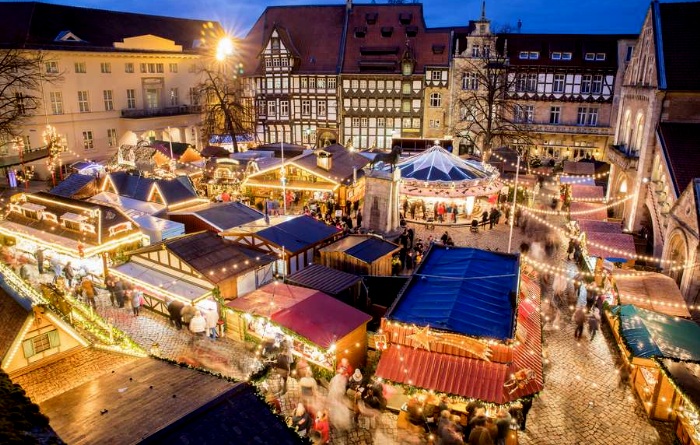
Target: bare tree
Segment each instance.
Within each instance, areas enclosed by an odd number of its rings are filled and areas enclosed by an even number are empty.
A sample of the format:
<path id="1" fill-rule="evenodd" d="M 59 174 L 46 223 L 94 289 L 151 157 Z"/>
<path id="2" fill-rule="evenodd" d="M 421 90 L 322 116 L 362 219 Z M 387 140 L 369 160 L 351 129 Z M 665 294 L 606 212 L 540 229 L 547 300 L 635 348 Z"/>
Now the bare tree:
<path id="1" fill-rule="evenodd" d="M 455 92 L 451 133 L 457 138 L 463 138 L 481 149 L 483 159 L 487 161 L 493 149 L 505 146 L 514 147 L 531 144 L 531 139 L 525 123 L 532 119 L 527 114 L 527 109 L 516 100 L 511 93 L 516 90 L 518 78 L 509 73 L 508 58 L 496 51 L 495 35 L 484 39 L 491 44 L 485 44 L 478 55 L 455 57 L 455 77 L 458 84 Z"/>
<path id="2" fill-rule="evenodd" d="M 231 76 L 226 76 L 224 70 L 213 70 L 208 67 L 201 67 L 203 81 L 198 87 L 200 97 L 204 99 L 204 116 L 202 125 L 204 134 L 208 141 L 212 135 L 230 135 L 234 152 L 239 152 L 237 140 L 238 135 L 253 134 L 255 120 L 253 107 L 242 98 L 242 80 L 237 73 Z"/>
<path id="3" fill-rule="evenodd" d="M 44 83 L 56 83 L 61 77 L 56 65 L 43 52 L 15 49 L 0 50 L 0 140 L 10 140 L 17 136 L 21 133 L 21 126 L 42 106 L 42 91 Z"/>

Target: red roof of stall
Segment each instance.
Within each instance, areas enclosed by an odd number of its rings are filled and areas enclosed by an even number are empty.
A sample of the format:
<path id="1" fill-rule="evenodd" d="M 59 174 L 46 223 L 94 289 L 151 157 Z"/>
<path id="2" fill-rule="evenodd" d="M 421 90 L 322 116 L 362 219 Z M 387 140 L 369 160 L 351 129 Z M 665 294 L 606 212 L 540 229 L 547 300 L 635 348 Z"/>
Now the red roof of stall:
<path id="1" fill-rule="evenodd" d="M 578 202 L 571 202 L 569 210 L 570 212 L 570 218 L 573 220 L 594 220 L 605 221 L 607 218 L 607 209 L 604 204 L 600 203 Z M 584 213 L 577 213 L 579 212 L 586 212 Z"/>
<path id="2" fill-rule="evenodd" d="M 541 330 L 539 308 L 539 293 L 536 289 L 536 284 L 526 276 L 522 276 L 521 302 L 518 308 L 518 319 L 517 338 L 521 344 L 514 346 L 513 361 L 509 364 L 499 363 L 435 352 L 393 344 L 383 352 L 376 371 L 377 376 L 394 382 L 407 384 L 418 387 L 499 404 L 507 403 L 538 392 L 543 389 Z M 517 371 L 527 368 L 535 372 L 535 378 L 523 387 L 509 393 L 510 389 L 504 389 L 504 383 Z"/>
<path id="3" fill-rule="evenodd" d="M 286 328 L 322 347 L 327 348 L 337 340 L 341 339 L 359 327 L 370 321 L 373 317 L 321 292 L 317 292 L 290 307 L 281 310 L 272 314 L 271 319 L 275 324 Z"/>

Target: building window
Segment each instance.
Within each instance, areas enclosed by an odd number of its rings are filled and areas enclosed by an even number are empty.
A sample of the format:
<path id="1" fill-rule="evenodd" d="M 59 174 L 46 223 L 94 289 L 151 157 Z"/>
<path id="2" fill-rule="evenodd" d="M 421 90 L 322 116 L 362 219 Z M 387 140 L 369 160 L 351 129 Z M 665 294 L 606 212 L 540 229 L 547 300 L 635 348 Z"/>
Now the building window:
<path id="1" fill-rule="evenodd" d="M 631 60 L 633 52 L 633 46 L 628 46 L 627 49 L 626 54 L 625 61 L 629 62 Z"/>
<path id="2" fill-rule="evenodd" d="M 335 89 L 336 87 L 336 78 L 328 78 L 328 89 Z"/>
<path id="3" fill-rule="evenodd" d="M 519 54 L 519 59 L 525 60 L 529 58 L 529 52 L 527 51 L 520 51 Z"/>
<path id="4" fill-rule="evenodd" d="M 592 76 L 590 75 L 583 75 L 582 77 L 580 89 L 581 93 L 591 93 L 592 81 Z"/>
<path id="5" fill-rule="evenodd" d="M 419 129 L 421 125 L 421 122 L 420 118 L 412 118 L 411 120 L 411 124 L 412 128 Z"/>
<path id="6" fill-rule="evenodd" d="M 23 341 L 23 350 L 25 358 L 30 358 L 41 353 L 60 346 L 60 337 L 58 331 L 55 329 Z"/>
<path id="7" fill-rule="evenodd" d="M 274 50 L 279 50 L 280 48 L 280 39 L 277 37 L 272 37 L 270 40 L 271 49 Z"/>
<path id="8" fill-rule="evenodd" d="M 280 60 L 282 68 L 283 67 L 288 67 L 289 65 L 289 59 L 287 58 L 283 58 Z"/>
<path id="9" fill-rule="evenodd" d="M 199 104 L 199 100 L 200 94 L 198 88 L 194 87 L 190 87 L 189 90 L 189 96 L 190 104 L 193 105 L 197 105 Z"/>
<path id="10" fill-rule="evenodd" d="M 539 58 L 539 52 L 534 51 L 530 51 L 532 52 L 529 52 L 529 59 L 534 60 L 538 60 Z"/>
<path id="11" fill-rule="evenodd" d="M 535 73 L 525 74 L 527 73 L 520 73 L 517 78 L 516 87 L 516 91 L 523 92 L 535 92 L 537 88 L 537 74 Z"/>
<path id="12" fill-rule="evenodd" d="M 515 105 L 514 110 L 514 121 L 522 123 L 532 123 L 534 115 L 534 105 Z"/>
<path id="13" fill-rule="evenodd" d="M 178 106 L 179 104 L 179 92 L 178 88 L 170 88 L 169 96 L 170 98 L 170 105 L 173 106 Z"/>
<path id="14" fill-rule="evenodd" d="M 117 134 L 116 129 L 108 129 L 107 132 L 108 146 L 111 147 L 116 147 L 117 145 Z"/>
<path id="15" fill-rule="evenodd" d="M 113 95 L 112 90 L 104 90 L 103 93 L 104 105 L 105 111 L 111 111 L 114 109 L 113 104 Z"/>
<path id="16" fill-rule="evenodd" d="M 577 117 L 577 125 L 588 126 L 596 126 L 598 117 L 598 108 L 579 107 Z"/>
<path id="17" fill-rule="evenodd" d="M 549 123 L 552 124 L 558 124 L 560 123 L 561 113 L 561 107 L 557 106 L 554 106 L 550 108 L 550 116 Z"/>
<path id="18" fill-rule="evenodd" d="M 19 115 L 25 115 L 26 113 L 25 99 L 24 94 L 20 92 L 16 92 L 15 95 L 15 104 L 16 110 Z"/>
<path id="19" fill-rule="evenodd" d="M 366 90 L 367 88 L 367 81 L 365 80 L 360 80 L 359 82 L 359 86 L 360 90 Z"/>
<path id="20" fill-rule="evenodd" d="M 125 73 L 134 73 L 134 64 L 132 63 L 125 63 Z"/>
<path id="21" fill-rule="evenodd" d="M 386 127 L 385 126 L 385 118 L 381 117 L 378 117 L 376 121 L 376 126 L 380 128 Z"/>
<path id="22" fill-rule="evenodd" d="M 572 60 L 572 53 L 570 52 L 563 52 L 562 55 L 562 60 Z"/>
<path id="23" fill-rule="evenodd" d="M 272 100 L 273 101 L 267 101 L 267 116 L 270 117 L 276 117 L 277 112 L 276 105 L 276 101 Z"/>
<path id="24" fill-rule="evenodd" d="M 441 81 L 442 79 L 442 72 L 440 71 L 431 71 L 431 80 L 436 81 Z"/>
<path id="25" fill-rule="evenodd" d="M 75 65 L 75 73 L 86 73 L 86 63 L 84 62 L 75 62 L 74 67 Z"/>
<path id="26" fill-rule="evenodd" d="M 280 116 L 287 117 L 289 116 L 289 101 L 285 101 L 287 100 L 283 101 L 280 101 Z"/>
<path id="27" fill-rule="evenodd" d="M 412 91 L 410 82 L 403 82 L 402 85 L 402 94 L 411 94 L 411 90 Z"/>
<path id="28" fill-rule="evenodd" d="M 266 68 L 271 68 L 273 64 L 271 58 L 266 58 L 265 60 L 265 64 Z"/>
<path id="29" fill-rule="evenodd" d="M 172 73 L 178 73 L 178 64 L 176 63 L 169 63 L 169 72 Z"/>
<path id="30" fill-rule="evenodd" d="M 45 72 L 48 74 L 56 74 L 59 72 L 58 69 L 58 65 L 56 61 L 45 62 Z"/>
<path id="31" fill-rule="evenodd" d="M 594 61 L 595 59 L 595 53 L 585 53 L 584 59 L 587 61 Z"/>
<path id="32" fill-rule="evenodd" d="M 89 100 L 89 96 L 88 91 L 78 91 L 78 98 L 79 110 L 81 113 L 84 112 L 90 112 Z"/>
<path id="33" fill-rule="evenodd" d="M 441 107 L 441 94 L 439 93 L 431 93 L 430 98 L 430 107 Z"/>
<path id="34" fill-rule="evenodd" d="M 602 92 L 603 80 L 603 75 L 595 75 L 593 76 L 592 89 L 592 93 L 597 94 L 601 94 Z"/>
<path id="35" fill-rule="evenodd" d="M 111 63 L 109 62 L 101 62 L 100 67 L 101 73 L 111 73 Z"/>
<path id="36" fill-rule="evenodd" d="M 477 90 L 479 85 L 477 73 L 464 73 L 462 79 L 462 90 Z"/>
<path id="37" fill-rule="evenodd" d="M 85 150 L 89 150 L 94 148 L 94 143 L 92 131 L 83 131 L 82 133 L 83 137 L 83 141 L 84 147 Z"/>
<path id="38" fill-rule="evenodd" d="M 556 93 L 564 93 L 565 75 L 563 74 L 555 74 L 553 80 L 554 80 L 553 85 L 553 92 Z"/>
<path id="39" fill-rule="evenodd" d="M 325 89 L 326 87 L 326 78 L 325 78 L 322 77 L 317 79 L 317 87 L 320 89 Z"/>
<path id="40" fill-rule="evenodd" d="M 309 116 L 311 113 L 311 101 L 309 100 L 302 100 L 301 103 L 301 112 L 302 116 Z"/>
<path id="41" fill-rule="evenodd" d="M 606 54 L 604 53 L 596 53 L 595 58 L 596 61 L 604 61 L 606 58 Z"/>
<path id="42" fill-rule="evenodd" d="M 351 120 L 351 126 L 354 128 L 359 128 L 360 126 L 360 118 L 358 117 L 353 117 Z"/>
<path id="43" fill-rule="evenodd" d="M 50 92 L 50 100 L 51 104 L 52 114 L 59 115 L 64 113 L 62 101 L 62 92 Z"/>
<path id="44" fill-rule="evenodd" d="M 441 128 L 440 127 L 440 120 L 438 119 L 430 119 L 429 122 L 429 127 L 433 129 Z"/>
<path id="45" fill-rule="evenodd" d="M 141 63 L 140 66 L 140 72 L 143 73 L 164 73 L 164 64 L 162 63 Z"/>
<path id="46" fill-rule="evenodd" d="M 366 128 L 368 125 L 368 118 L 366 117 L 361 117 L 360 120 L 360 126 L 364 128 Z"/>
<path id="47" fill-rule="evenodd" d="M 409 100 L 403 100 L 401 104 L 402 110 L 402 112 L 406 113 L 411 112 L 411 101 Z"/>
<path id="48" fill-rule="evenodd" d="M 472 57 L 479 57 L 480 55 L 480 47 L 476 45 L 475 44 L 472 48 Z"/>
<path id="49" fill-rule="evenodd" d="M 309 79 L 309 88 L 312 89 L 316 89 L 316 78 L 312 77 L 310 78 Z"/>
<path id="50" fill-rule="evenodd" d="M 325 117 L 327 113 L 327 105 L 325 100 L 319 100 L 317 103 L 317 115 L 320 116 Z"/>
<path id="51" fill-rule="evenodd" d="M 135 109 L 136 107 L 136 101 L 135 90 L 133 89 L 128 89 L 126 90 L 127 96 L 127 109 Z"/>
<path id="52" fill-rule="evenodd" d="M 562 56 L 561 52 L 552 52 L 551 55 L 551 59 L 554 60 L 561 60 Z"/>

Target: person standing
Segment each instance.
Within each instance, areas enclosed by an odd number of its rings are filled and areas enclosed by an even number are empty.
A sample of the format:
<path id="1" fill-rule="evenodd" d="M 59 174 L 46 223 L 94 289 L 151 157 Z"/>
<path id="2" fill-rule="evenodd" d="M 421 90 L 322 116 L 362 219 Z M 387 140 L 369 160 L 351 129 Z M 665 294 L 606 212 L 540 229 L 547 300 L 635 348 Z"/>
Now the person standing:
<path id="1" fill-rule="evenodd" d="M 39 274 L 42 275 L 44 272 L 44 253 L 43 248 L 39 247 L 36 252 L 35 256 L 37 261 L 37 266 Z"/>
<path id="2" fill-rule="evenodd" d="M 203 336 L 206 331 L 206 320 L 202 314 L 198 309 L 195 314 L 190 321 L 189 326 L 190 331 L 197 336 Z"/>
<path id="3" fill-rule="evenodd" d="M 94 309 L 92 310 L 96 310 L 95 289 L 92 281 L 86 275 L 82 280 L 80 285 L 83 294 L 86 298 L 88 305 Z"/>
<path id="4" fill-rule="evenodd" d="M 585 306 L 577 306 L 575 312 L 573 316 L 573 320 L 576 326 L 574 335 L 577 340 L 580 339 L 583 333 L 584 325 L 586 319 L 585 310 L 584 312 Z"/>
<path id="5" fill-rule="evenodd" d="M 356 219 L 358 229 L 362 227 L 362 210 L 360 209 L 358 209 Z"/>
<path id="6" fill-rule="evenodd" d="M 114 284 L 114 290 L 115 298 L 119 308 L 124 308 L 126 296 L 127 289 L 125 287 L 125 283 L 121 278 L 117 278 L 116 282 Z"/>
<path id="7" fill-rule="evenodd" d="M 73 284 L 74 272 L 70 261 L 69 260 L 63 268 L 63 273 L 67 282 L 67 287 L 71 288 Z"/>
<path id="8" fill-rule="evenodd" d="M 588 320 L 588 324 L 590 336 L 591 342 L 595 337 L 600 325 L 601 318 L 600 313 L 597 307 L 593 307 L 590 312 Z"/>
<path id="9" fill-rule="evenodd" d="M 130 293 L 131 304 L 134 316 L 137 317 L 140 315 L 140 308 L 143 303 L 143 295 L 141 291 L 132 287 L 129 291 Z"/>
<path id="10" fill-rule="evenodd" d="M 217 328 L 218 326 L 219 316 L 216 308 L 206 310 L 205 315 L 207 330 L 208 337 L 214 340 L 218 337 Z"/>
<path id="11" fill-rule="evenodd" d="M 184 307 L 184 303 L 180 301 L 172 299 L 169 299 L 166 306 L 168 311 L 171 325 L 175 325 L 178 330 L 182 329 L 182 316 L 181 312 Z"/>

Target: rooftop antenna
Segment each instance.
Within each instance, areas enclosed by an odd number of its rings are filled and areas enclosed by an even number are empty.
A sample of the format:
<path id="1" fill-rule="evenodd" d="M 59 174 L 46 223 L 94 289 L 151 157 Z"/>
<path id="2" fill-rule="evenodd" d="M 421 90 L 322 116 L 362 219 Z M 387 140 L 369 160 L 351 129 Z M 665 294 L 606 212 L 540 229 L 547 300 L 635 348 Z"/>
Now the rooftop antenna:
<path id="1" fill-rule="evenodd" d="M 486 19 L 485 9 L 486 1 L 484 0 L 482 2 L 482 4 L 481 19 L 484 20 Z"/>

